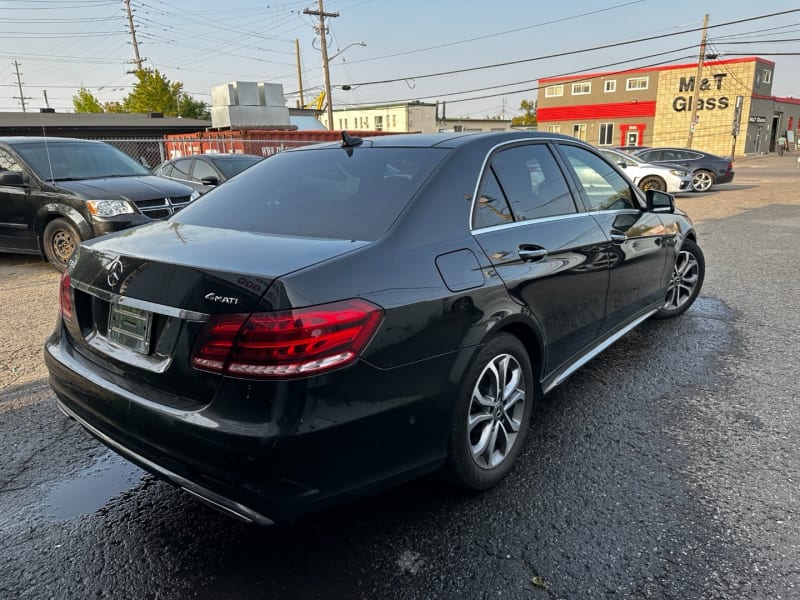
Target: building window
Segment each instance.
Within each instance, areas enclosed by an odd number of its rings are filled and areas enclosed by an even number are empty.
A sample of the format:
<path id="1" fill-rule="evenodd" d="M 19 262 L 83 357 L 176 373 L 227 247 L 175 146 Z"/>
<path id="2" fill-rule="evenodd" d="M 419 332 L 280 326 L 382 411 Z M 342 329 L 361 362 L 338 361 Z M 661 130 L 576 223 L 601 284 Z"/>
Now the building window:
<path id="1" fill-rule="evenodd" d="M 577 138 L 583 141 L 586 141 L 586 124 L 573 124 L 573 134 L 572 132 L 573 137 Z"/>
<path id="2" fill-rule="evenodd" d="M 766 69 L 764 70 L 763 71 L 763 77 L 762 79 L 763 83 L 768 84 L 771 82 L 771 71 L 767 69 Z"/>
<path id="3" fill-rule="evenodd" d="M 547 125 L 547 131 L 550 133 L 560 133 L 561 131 L 561 125 L 559 124 L 555 124 L 551 125 Z"/>
<path id="4" fill-rule="evenodd" d="M 395 128 L 397 127 L 396 116 L 397 115 L 392 115 L 392 127 Z"/>
<path id="5" fill-rule="evenodd" d="M 577 83 L 572 84 L 572 95 L 585 95 L 591 93 L 591 83 L 587 82 Z"/>
<path id="6" fill-rule="evenodd" d="M 638 77 L 636 78 L 631 78 L 627 79 L 626 88 L 627 91 L 636 90 L 643 90 L 648 89 L 649 77 Z"/>
<path id="7" fill-rule="evenodd" d="M 348 120 L 346 117 L 344 120 L 344 129 L 347 129 L 348 127 Z"/>
<path id="8" fill-rule="evenodd" d="M 616 91 L 616 80 L 608 80 L 604 82 L 604 92 L 607 93 L 612 93 Z"/>
<path id="9" fill-rule="evenodd" d="M 545 88 L 545 97 L 558 97 L 563 96 L 564 90 L 564 85 L 555 85 L 553 86 L 549 86 Z"/>
<path id="10" fill-rule="evenodd" d="M 613 139 L 614 123 L 601 123 L 599 126 L 599 134 L 598 145 L 602 146 L 606 145 L 610 145 L 613 143 Z"/>
<path id="11" fill-rule="evenodd" d="M 376 116 L 375 119 L 375 130 L 380 131 L 384 130 L 383 129 L 383 117 L 381 116 Z"/>

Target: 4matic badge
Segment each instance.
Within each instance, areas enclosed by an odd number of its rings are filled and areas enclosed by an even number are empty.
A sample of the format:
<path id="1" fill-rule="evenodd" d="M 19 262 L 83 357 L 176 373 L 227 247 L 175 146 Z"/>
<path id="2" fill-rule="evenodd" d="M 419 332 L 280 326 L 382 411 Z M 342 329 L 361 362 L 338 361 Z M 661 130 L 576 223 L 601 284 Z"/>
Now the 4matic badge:
<path id="1" fill-rule="evenodd" d="M 210 292 L 203 297 L 209 301 L 219 303 L 233 305 L 237 305 L 240 303 L 240 299 L 236 297 L 232 297 L 222 296 L 217 294 L 213 292 Z"/>

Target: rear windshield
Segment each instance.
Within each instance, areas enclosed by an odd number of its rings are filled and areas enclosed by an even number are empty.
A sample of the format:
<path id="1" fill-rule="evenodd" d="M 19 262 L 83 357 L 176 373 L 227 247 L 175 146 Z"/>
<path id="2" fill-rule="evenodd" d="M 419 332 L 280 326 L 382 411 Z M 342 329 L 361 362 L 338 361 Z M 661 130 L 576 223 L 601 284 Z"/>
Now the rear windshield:
<path id="1" fill-rule="evenodd" d="M 81 142 L 65 142 L 59 141 L 50 143 L 38 142 L 14 144 L 14 150 L 20 154 L 41 179 L 60 181 L 148 175 L 153 174 L 143 166 L 119 150 L 105 143 Z"/>
<path id="2" fill-rule="evenodd" d="M 264 233 L 323 238 L 373 241 L 386 232 L 425 180 L 449 151 L 435 148 L 375 148 L 363 146 L 348 151 L 334 147 L 284 152 L 265 159 L 191 204 L 173 217 L 174 221 L 188 224 Z"/>

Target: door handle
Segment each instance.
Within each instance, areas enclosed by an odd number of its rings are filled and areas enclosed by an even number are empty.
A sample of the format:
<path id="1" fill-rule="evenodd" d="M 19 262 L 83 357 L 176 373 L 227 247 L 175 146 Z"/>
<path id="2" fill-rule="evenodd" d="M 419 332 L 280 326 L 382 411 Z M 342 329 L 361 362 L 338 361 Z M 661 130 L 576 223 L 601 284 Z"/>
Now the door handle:
<path id="1" fill-rule="evenodd" d="M 540 260 L 549 254 L 546 249 L 533 246 L 520 246 L 518 250 L 518 254 L 523 261 L 530 262 L 534 262 Z"/>
<path id="2" fill-rule="evenodd" d="M 610 238 L 613 243 L 618 244 L 624 243 L 628 239 L 626 235 L 620 232 L 610 232 Z"/>

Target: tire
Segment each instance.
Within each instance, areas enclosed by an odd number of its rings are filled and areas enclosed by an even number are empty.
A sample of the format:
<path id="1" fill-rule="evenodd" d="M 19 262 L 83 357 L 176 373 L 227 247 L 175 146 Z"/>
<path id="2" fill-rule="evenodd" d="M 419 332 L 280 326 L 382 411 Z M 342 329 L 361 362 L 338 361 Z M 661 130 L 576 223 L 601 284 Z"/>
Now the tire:
<path id="1" fill-rule="evenodd" d="M 667 192 L 667 186 L 665 181 L 660 177 L 651 175 L 645 177 L 640 181 L 638 187 L 643 191 L 651 190 L 650 189 L 663 192 Z"/>
<path id="2" fill-rule="evenodd" d="M 705 170 L 698 170 L 693 173 L 692 186 L 693 184 L 693 191 L 700 192 L 705 192 L 711 189 L 715 182 L 715 177 L 712 172 Z"/>
<path id="3" fill-rule="evenodd" d="M 49 222 L 45 227 L 42 238 L 42 246 L 47 259 L 54 268 L 60 272 L 65 270 L 68 260 L 72 253 L 82 240 L 79 232 L 75 226 L 69 221 L 63 218 L 58 218 Z"/>
<path id="4" fill-rule="evenodd" d="M 661 319 L 676 317 L 686 311 L 695 301 L 703 285 L 705 269 L 704 255 L 698 245 L 690 239 L 686 239 L 678 253 L 673 267 L 664 307 L 654 314 L 654 318 Z"/>
<path id="5" fill-rule="evenodd" d="M 497 484 L 508 474 L 523 445 L 527 433 L 535 392 L 530 358 L 522 343 L 513 335 L 502 333 L 495 337 L 481 350 L 464 378 L 455 409 L 448 444 L 448 458 L 443 473 L 457 486 L 471 490 L 487 489 Z"/>

